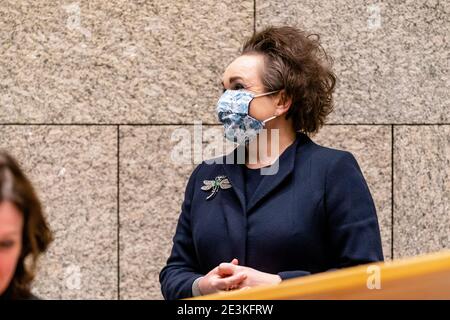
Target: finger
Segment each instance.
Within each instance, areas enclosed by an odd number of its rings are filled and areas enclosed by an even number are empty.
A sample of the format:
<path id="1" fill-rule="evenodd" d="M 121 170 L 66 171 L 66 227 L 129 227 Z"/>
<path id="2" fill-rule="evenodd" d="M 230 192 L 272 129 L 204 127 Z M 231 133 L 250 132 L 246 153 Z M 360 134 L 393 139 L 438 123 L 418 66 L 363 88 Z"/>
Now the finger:
<path id="1" fill-rule="evenodd" d="M 246 279 L 247 275 L 243 273 L 238 273 L 236 274 L 226 278 L 220 279 L 217 280 L 217 289 L 226 290 L 238 285 L 243 281 Z"/>
<path id="2" fill-rule="evenodd" d="M 246 276 L 245 274 L 239 273 L 226 278 L 219 278 L 215 279 L 212 285 L 215 289 L 220 290 L 224 290 L 226 291 L 231 289 L 234 285 L 238 285 L 243 281 L 245 280 Z"/>
<path id="3" fill-rule="evenodd" d="M 221 263 L 218 268 L 218 274 L 222 276 L 232 275 L 235 271 L 236 269 L 236 265 L 231 263 Z"/>
<path id="4" fill-rule="evenodd" d="M 237 265 L 239 264 L 237 263 L 239 263 L 237 258 L 234 258 L 231 263 Z"/>
<path id="5" fill-rule="evenodd" d="M 239 284 L 236 284 L 231 286 L 230 285 L 229 290 L 234 290 L 238 291 L 244 289 L 248 289 L 251 287 L 247 286 L 242 287 L 241 288 Z"/>

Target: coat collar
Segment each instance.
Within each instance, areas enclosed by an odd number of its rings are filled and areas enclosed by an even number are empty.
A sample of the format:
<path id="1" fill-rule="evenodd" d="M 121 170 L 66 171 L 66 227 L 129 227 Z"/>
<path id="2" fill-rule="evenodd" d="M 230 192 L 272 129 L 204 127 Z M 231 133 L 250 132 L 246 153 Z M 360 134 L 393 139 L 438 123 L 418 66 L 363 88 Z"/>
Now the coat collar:
<path id="1" fill-rule="evenodd" d="M 295 161 L 298 147 L 309 141 L 311 139 L 305 134 L 298 131 L 295 142 L 287 148 L 280 156 L 277 160 L 279 166 L 277 174 L 264 176 L 247 205 L 246 206 L 245 192 L 244 165 L 238 163 L 242 163 L 245 156 L 245 146 L 239 146 L 233 150 L 230 154 L 226 155 L 223 165 L 224 169 L 233 189 L 237 196 L 244 211 L 244 212 L 248 212 L 259 202 L 278 186 L 291 174 L 294 169 Z"/>

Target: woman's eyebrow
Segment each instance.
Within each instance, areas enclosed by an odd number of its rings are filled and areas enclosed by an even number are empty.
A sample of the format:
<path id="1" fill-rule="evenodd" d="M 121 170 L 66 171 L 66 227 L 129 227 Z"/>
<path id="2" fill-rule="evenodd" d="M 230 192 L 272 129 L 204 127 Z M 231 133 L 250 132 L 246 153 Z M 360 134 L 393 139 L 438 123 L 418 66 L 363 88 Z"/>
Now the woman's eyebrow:
<path id="1" fill-rule="evenodd" d="M 11 230 L 13 231 L 8 231 L 1 234 L 0 239 L 1 240 L 3 239 L 1 238 L 6 238 L 14 236 L 21 235 L 22 233 L 21 231 L 17 230 Z"/>
<path id="2" fill-rule="evenodd" d="M 239 76 L 234 76 L 236 77 L 231 77 L 229 83 L 230 81 L 230 84 L 239 79 L 244 80 L 243 78 Z M 223 80 L 222 83 L 221 83 L 224 88 L 225 86 Z"/>

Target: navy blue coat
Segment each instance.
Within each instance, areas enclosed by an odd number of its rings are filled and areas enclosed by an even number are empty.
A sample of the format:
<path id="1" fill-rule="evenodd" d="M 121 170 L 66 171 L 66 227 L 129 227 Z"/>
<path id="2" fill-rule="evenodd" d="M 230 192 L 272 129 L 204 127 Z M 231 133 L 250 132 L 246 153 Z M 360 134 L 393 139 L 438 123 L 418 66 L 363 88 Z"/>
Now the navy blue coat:
<path id="1" fill-rule="evenodd" d="M 279 275 L 283 280 L 339 268 L 383 260 L 383 255 L 378 221 L 375 206 L 366 182 L 354 156 L 350 152 L 320 146 L 303 133 L 298 133 L 295 142 L 284 151 L 279 159 L 279 169 L 277 174 L 264 176 L 247 205 L 242 165 L 231 164 L 226 160 L 236 156 L 237 149 L 223 158 L 223 164 L 208 164 L 204 162 L 196 167 L 188 182 L 174 238 L 171 254 L 159 275 L 163 296 L 168 300 L 192 297 L 191 287 L 195 279 L 206 274 L 221 263 L 237 258 L 240 264 L 265 272 Z M 211 180 L 220 175 L 225 175 L 233 186 L 228 189 L 220 189 L 213 199 L 205 200 L 209 193 L 202 190 L 203 180 Z"/>

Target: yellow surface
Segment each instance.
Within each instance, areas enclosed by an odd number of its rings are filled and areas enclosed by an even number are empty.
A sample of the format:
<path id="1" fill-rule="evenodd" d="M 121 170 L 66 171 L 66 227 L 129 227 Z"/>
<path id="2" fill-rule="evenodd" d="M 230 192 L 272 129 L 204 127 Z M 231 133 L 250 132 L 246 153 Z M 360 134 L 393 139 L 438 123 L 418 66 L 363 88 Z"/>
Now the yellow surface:
<path id="1" fill-rule="evenodd" d="M 387 262 L 370 264 L 316 274 L 283 281 L 277 285 L 260 286 L 246 290 L 227 292 L 193 298 L 194 300 L 203 299 L 254 299 L 258 300 L 263 299 L 450 299 L 450 250 L 442 252 Z M 372 266 L 380 266 L 375 268 L 380 272 L 380 289 L 369 289 L 367 284 L 369 277 L 373 275 L 373 269 L 367 269 Z"/>

